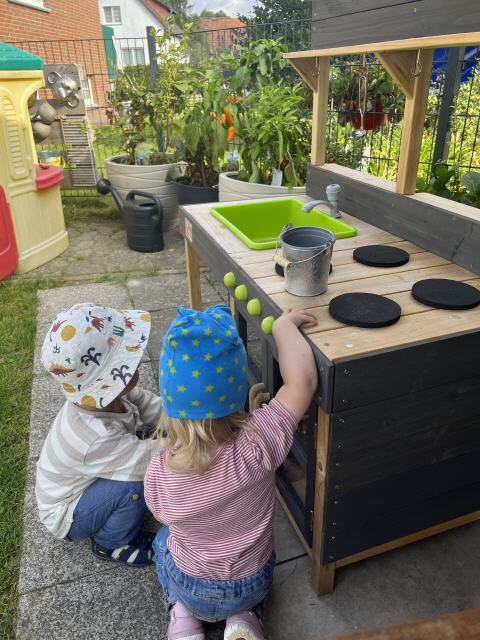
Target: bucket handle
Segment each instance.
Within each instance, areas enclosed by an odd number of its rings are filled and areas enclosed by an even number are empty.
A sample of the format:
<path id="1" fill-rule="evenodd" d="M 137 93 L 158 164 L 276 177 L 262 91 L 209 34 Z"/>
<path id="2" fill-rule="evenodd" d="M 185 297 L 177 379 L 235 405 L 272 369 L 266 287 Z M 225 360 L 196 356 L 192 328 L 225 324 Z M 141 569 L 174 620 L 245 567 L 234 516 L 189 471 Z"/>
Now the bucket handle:
<path id="1" fill-rule="evenodd" d="M 333 245 L 333 242 L 328 242 L 321 250 L 312 256 L 301 260 L 293 261 L 293 262 L 278 254 L 278 242 L 277 240 L 275 253 L 272 257 L 273 261 L 281 266 L 285 269 L 289 269 L 293 265 L 304 263 L 314 259 L 321 255 Z"/>

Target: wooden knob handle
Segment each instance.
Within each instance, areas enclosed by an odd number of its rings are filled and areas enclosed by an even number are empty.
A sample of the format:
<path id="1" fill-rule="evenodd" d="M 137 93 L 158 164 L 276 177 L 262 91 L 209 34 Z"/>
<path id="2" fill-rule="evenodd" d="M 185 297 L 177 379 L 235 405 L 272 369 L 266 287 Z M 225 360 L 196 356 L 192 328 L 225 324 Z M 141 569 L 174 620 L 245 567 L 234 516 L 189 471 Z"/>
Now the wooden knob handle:
<path id="1" fill-rule="evenodd" d="M 288 269 L 291 266 L 292 262 L 288 260 L 279 254 L 274 254 L 272 258 L 274 262 L 278 264 L 284 268 L 284 269 Z"/>

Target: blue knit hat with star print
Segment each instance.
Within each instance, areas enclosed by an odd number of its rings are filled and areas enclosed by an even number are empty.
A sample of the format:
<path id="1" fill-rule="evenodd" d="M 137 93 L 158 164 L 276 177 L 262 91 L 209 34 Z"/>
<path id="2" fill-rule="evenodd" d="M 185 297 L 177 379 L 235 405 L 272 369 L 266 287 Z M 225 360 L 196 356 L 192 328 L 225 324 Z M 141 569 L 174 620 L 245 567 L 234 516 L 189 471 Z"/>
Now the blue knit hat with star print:
<path id="1" fill-rule="evenodd" d="M 202 312 L 182 307 L 178 307 L 176 317 L 170 326 L 165 336 L 159 364 L 159 382 L 160 392 L 163 402 L 163 411 L 172 418 L 209 419 L 224 417 L 244 408 L 248 389 L 247 378 L 247 360 L 245 348 L 239 336 L 229 308 L 224 305 L 214 305 Z"/>

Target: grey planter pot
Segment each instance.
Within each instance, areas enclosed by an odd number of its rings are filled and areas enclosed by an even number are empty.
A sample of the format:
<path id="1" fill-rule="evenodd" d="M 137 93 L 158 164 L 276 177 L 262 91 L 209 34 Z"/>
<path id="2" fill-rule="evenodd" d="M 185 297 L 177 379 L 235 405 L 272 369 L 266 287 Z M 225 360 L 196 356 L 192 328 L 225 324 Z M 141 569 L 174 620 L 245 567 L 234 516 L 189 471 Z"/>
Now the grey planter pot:
<path id="1" fill-rule="evenodd" d="M 275 198 L 302 195 L 306 194 L 306 186 L 290 188 L 284 186 L 276 187 L 275 186 L 244 182 L 235 179 L 236 172 L 220 173 L 219 182 L 219 201 L 221 202 L 265 198 Z"/>
<path id="2" fill-rule="evenodd" d="M 176 227 L 178 223 L 178 203 L 174 181 L 166 182 L 167 174 L 171 168 L 178 168 L 178 163 L 158 165 L 130 165 L 118 163 L 114 160 L 123 156 L 118 154 L 107 159 L 105 163 L 108 179 L 124 199 L 130 190 L 139 190 L 148 192 L 160 198 L 164 209 L 163 230 L 167 231 Z"/>

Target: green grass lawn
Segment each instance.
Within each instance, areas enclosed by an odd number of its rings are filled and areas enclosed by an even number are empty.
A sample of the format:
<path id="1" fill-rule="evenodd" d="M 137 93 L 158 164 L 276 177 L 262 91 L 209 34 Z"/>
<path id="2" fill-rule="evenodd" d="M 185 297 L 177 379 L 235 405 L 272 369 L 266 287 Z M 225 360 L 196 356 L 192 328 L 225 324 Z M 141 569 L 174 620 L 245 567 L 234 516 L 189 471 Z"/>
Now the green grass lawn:
<path id="1" fill-rule="evenodd" d="M 20 558 L 23 506 L 28 448 L 31 386 L 33 373 L 32 366 L 36 325 L 37 289 L 58 286 L 56 281 L 7 281 L 0 282 L 0 413 L 1 417 L 0 438 L 0 634 L 1 640 L 15 638 L 15 620 L 18 574 Z"/>
<path id="2" fill-rule="evenodd" d="M 65 283 L 58 280 L 36 280 L 16 278 L 0 281 L 0 413 L 1 417 L 0 436 L 0 640 L 15 639 L 15 619 L 17 599 L 17 590 L 23 523 L 23 507 L 28 450 L 30 403 L 33 369 L 33 357 L 36 326 L 37 294 L 38 289 L 53 288 Z M 111 219 L 120 215 L 110 197 L 100 198 L 65 198 L 64 211 L 66 226 L 75 220 L 85 220 L 95 218 Z"/>

